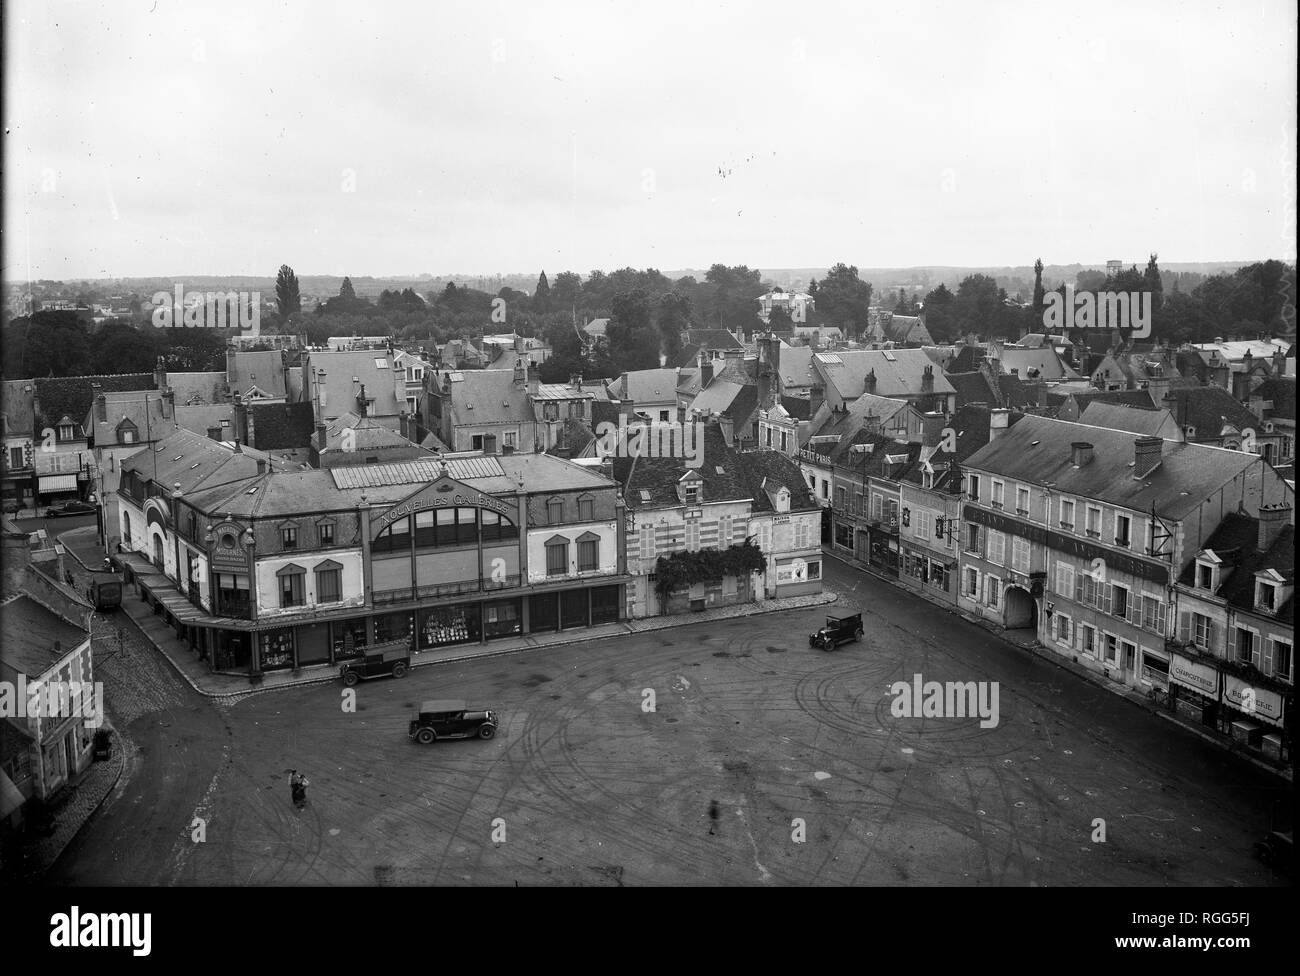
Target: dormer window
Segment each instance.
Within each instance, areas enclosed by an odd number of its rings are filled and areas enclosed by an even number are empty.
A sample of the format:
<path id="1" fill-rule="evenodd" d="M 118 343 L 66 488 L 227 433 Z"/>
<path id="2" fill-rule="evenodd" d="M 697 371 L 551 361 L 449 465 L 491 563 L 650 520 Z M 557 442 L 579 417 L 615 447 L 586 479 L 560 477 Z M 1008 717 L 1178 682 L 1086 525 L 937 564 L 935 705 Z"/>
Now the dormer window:
<path id="1" fill-rule="evenodd" d="M 117 435 L 119 443 L 126 444 L 130 444 L 137 443 L 138 437 L 138 431 L 135 425 L 129 420 L 124 420 L 117 426 Z"/>
<path id="2" fill-rule="evenodd" d="M 70 424 L 60 424 L 58 428 L 58 436 L 60 441 L 67 441 L 72 439 L 73 435 L 73 426 Z"/>
<path id="3" fill-rule="evenodd" d="M 1213 562 L 1203 559 L 1198 559 L 1196 563 L 1196 572 L 1195 585 L 1196 589 L 1205 590 L 1212 593 L 1217 589 L 1218 566 Z"/>
<path id="4" fill-rule="evenodd" d="M 1270 613 L 1275 611 L 1277 607 L 1277 589 L 1272 582 L 1260 579 L 1256 583 L 1255 604 L 1256 608 Z"/>
<path id="5" fill-rule="evenodd" d="M 700 501 L 701 495 L 701 486 L 697 484 L 685 484 L 683 487 L 683 501 L 689 504 L 696 504 Z"/>

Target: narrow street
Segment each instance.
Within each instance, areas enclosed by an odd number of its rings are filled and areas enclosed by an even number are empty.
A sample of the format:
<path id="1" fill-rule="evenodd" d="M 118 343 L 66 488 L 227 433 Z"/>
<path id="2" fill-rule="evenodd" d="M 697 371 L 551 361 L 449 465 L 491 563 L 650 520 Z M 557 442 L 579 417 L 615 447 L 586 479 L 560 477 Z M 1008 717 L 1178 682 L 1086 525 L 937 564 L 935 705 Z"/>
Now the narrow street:
<path id="1" fill-rule="evenodd" d="M 815 610 L 772 614 L 413 672 L 360 686 L 356 713 L 341 710 L 341 687 L 329 685 L 250 695 L 232 705 L 217 705 L 192 693 L 154 654 L 129 640 L 102 663 L 111 714 L 131 743 L 131 763 L 117 791 L 48 876 L 52 884 L 614 884 L 698 883 L 1268 885 L 1279 881 L 1250 854 L 1281 787 L 1169 723 L 894 587 L 827 560 L 827 584 L 842 593 L 836 609 L 863 609 L 867 638 L 830 652 L 810 650 L 806 637 L 824 616 Z M 1001 690 L 998 726 L 982 729 L 978 718 L 894 718 L 888 685 L 917 673 L 934 680 L 997 681 Z M 455 696 L 502 712 L 502 726 L 494 740 L 412 744 L 405 723 L 420 699 Z M 288 769 L 304 770 L 312 784 L 304 812 L 289 804 Z M 1106 842 L 1092 842 L 1097 820 L 1105 821 Z M 196 816 L 203 820 L 203 843 L 191 841 Z M 649 690 L 656 710 L 642 710 Z"/>

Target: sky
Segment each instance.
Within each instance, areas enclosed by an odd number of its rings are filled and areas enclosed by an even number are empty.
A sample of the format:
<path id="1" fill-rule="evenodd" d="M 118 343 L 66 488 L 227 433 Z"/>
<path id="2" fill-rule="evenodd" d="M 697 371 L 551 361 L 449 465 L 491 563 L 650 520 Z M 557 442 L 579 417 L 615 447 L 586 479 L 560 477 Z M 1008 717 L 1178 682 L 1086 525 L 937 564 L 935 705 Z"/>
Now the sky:
<path id="1" fill-rule="evenodd" d="M 634 268 L 705 268 L 717 262 L 767 268 L 1025 265 L 1031 263 L 1140 263 L 1157 251 L 1162 263 L 1295 257 L 1297 16 L 1294 0 L 944 3 L 653 3 L 195 2 L 122 0 L 109 4 L 22 0 L 5 4 L 3 276 L 6 280 L 273 273 L 283 263 L 303 274 L 399 276 Z"/>

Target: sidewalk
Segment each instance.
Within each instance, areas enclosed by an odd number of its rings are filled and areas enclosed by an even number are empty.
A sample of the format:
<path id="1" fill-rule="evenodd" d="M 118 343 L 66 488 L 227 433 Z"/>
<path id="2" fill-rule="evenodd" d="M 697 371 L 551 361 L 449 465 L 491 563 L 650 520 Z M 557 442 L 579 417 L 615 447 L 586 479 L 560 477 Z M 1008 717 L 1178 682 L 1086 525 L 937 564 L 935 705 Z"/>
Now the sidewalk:
<path id="1" fill-rule="evenodd" d="M 573 631 L 531 635 L 445 649 L 414 652 L 411 667 L 455 663 L 577 643 L 607 639 L 689 625 L 765 613 L 819 606 L 834 602 L 838 596 L 831 591 L 807 596 L 772 600 L 677 615 L 630 620 Z M 206 661 L 200 661 L 185 641 L 141 600 L 129 586 L 124 588 L 121 610 L 168 660 L 179 674 L 199 693 L 212 698 L 242 697 L 258 692 L 337 681 L 338 665 L 322 664 L 296 670 L 266 673 L 258 686 L 250 685 L 248 675 L 209 671 Z M 69 553 L 86 571 L 99 570 L 104 558 L 96 540 L 94 526 L 69 530 L 58 537 Z"/>
<path id="2" fill-rule="evenodd" d="M 980 627 L 1012 645 L 1027 650 L 1030 654 L 1118 695 L 1210 743 L 1216 744 L 1232 755 L 1288 782 L 1293 782 L 1293 772 L 1289 767 L 1278 766 L 1242 750 L 1226 735 L 1189 721 L 1166 708 L 1159 707 L 1144 694 L 1126 685 L 1107 679 L 1082 665 L 1048 650 L 1034 637 L 1007 631 L 988 619 L 934 599 L 922 592 L 915 593 L 931 604 Z M 896 578 L 823 546 L 823 554 L 847 566 L 896 585 Z"/>

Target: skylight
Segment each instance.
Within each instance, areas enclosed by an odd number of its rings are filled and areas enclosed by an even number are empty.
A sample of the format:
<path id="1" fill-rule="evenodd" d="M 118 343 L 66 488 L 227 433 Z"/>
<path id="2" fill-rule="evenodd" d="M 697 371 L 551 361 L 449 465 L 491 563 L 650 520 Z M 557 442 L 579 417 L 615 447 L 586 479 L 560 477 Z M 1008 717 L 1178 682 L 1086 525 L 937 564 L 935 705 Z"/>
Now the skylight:
<path id="1" fill-rule="evenodd" d="M 374 361 L 375 367 L 381 369 L 388 369 L 388 363 L 386 358 L 375 358 Z"/>

